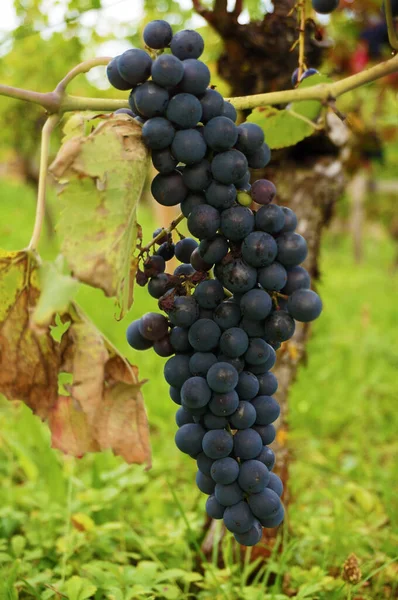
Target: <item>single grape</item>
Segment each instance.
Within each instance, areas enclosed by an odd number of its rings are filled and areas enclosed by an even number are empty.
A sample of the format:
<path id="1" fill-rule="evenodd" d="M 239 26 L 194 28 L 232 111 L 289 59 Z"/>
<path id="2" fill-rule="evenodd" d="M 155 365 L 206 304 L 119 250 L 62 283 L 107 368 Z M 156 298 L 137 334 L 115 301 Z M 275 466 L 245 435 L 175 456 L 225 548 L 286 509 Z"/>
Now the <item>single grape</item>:
<path id="1" fill-rule="evenodd" d="M 204 474 L 199 470 L 196 474 L 196 484 L 200 491 L 205 494 L 210 495 L 214 494 L 215 486 L 215 482 L 209 477 Z"/>
<path id="2" fill-rule="evenodd" d="M 225 506 L 232 506 L 243 500 L 243 492 L 236 481 L 230 484 L 223 484 L 217 483 L 215 487 L 215 496 L 219 503 Z"/>
<path id="3" fill-rule="evenodd" d="M 156 254 L 161 256 L 162 257 L 163 257 L 166 262 L 172 259 L 174 256 L 175 247 L 173 243 L 168 241 L 161 244 L 158 249 L 157 248 Z"/>
<path id="4" fill-rule="evenodd" d="M 217 355 L 217 357 L 219 362 L 225 362 L 231 365 L 237 370 L 238 374 L 243 371 L 245 364 L 245 362 L 242 357 L 231 358 L 221 353 Z"/>
<path id="5" fill-rule="evenodd" d="M 205 156 L 207 148 L 205 141 L 199 132 L 194 129 L 185 129 L 176 132 L 171 147 L 172 153 L 179 162 L 189 165 L 200 162 Z"/>
<path id="6" fill-rule="evenodd" d="M 235 412 L 229 417 L 229 421 L 233 429 L 246 429 L 251 427 L 254 425 L 256 418 L 256 412 L 254 407 L 251 402 L 245 401 L 240 401 L 238 407 Z"/>
<path id="7" fill-rule="evenodd" d="M 212 182 L 206 191 L 206 199 L 208 204 L 220 210 L 224 210 L 230 208 L 234 205 L 236 199 L 237 193 L 235 186 L 233 184 L 227 185 L 222 184 L 216 181 L 212 181 Z"/>
<path id="8" fill-rule="evenodd" d="M 153 82 L 158 85 L 167 89 L 170 89 L 179 84 L 182 79 L 184 72 L 183 63 L 175 56 L 167 54 L 162 54 L 153 62 L 151 73 Z"/>
<path id="9" fill-rule="evenodd" d="M 246 333 L 243 329 L 237 327 L 233 327 L 226 330 L 222 333 L 219 343 L 219 347 L 222 353 L 229 357 L 234 358 L 241 356 L 245 353 L 248 348 L 249 344 L 249 339 Z"/>
<path id="10" fill-rule="evenodd" d="M 226 485 L 234 482 L 238 478 L 239 472 L 239 463 L 235 459 L 230 457 L 226 457 L 213 461 L 210 471 L 210 475 L 214 482 Z"/>
<path id="11" fill-rule="evenodd" d="M 217 363 L 217 357 L 213 353 L 207 352 L 195 352 L 191 357 L 189 363 L 189 367 L 192 375 L 198 375 L 206 378 L 207 373 L 209 369 L 213 364 Z"/>
<path id="12" fill-rule="evenodd" d="M 242 315 L 252 320 L 263 320 L 269 315 L 272 309 L 272 299 L 266 291 L 258 289 L 254 289 L 245 293 L 242 298 L 240 304 Z"/>
<path id="13" fill-rule="evenodd" d="M 133 321 L 128 327 L 126 334 L 127 341 L 130 346 L 136 350 L 145 350 L 153 346 L 153 341 L 149 340 L 142 335 L 139 330 L 140 326 L 140 320 Z"/>
<path id="14" fill-rule="evenodd" d="M 295 329 L 295 323 L 292 317 L 285 311 L 280 310 L 272 312 L 270 316 L 265 321 L 264 325 L 265 329 L 265 333 L 264 337 L 268 343 L 281 342 L 286 341 L 293 336 Z"/>
<path id="15" fill-rule="evenodd" d="M 148 119 L 143 126 L 142 131 L 142 138 L 146 146 L 153 150 L 162 150 L 168 147 L 172 143 L 175 133 L 174 127 L 172 125 L 167 119 L 160 117 L 153 117 L 155 118 Z"/>
<path id="16" fill-rule="evenodd" d="M 262 450 L 263 444 L 260 435 L 252 428 L 242 430 L 238 430 L 233 437 L 233 442 L 234 452 L 236 456 L 244 460 L 256 458 Z"/>
<path id="17" fill-rule="evenodd" d="M 193 236 L 200 239 L 207 238 L 213 238 L 216 234 L 220 226 L 220 214 L 214 207 L 207 205 L 198 205 L 193 208 L 187 220 L 188 229 Z"/>
<path id="18" fill-rule="evenodd" d="M 215 496 L 216 495 L 210 495 L 206 502 L 206 512 L 208 516 L 214 519 L 222 519 L 226 507 L 219 503 Z"/>
<path id="19" fill-rule="evenodd" d="M 271 396 L 277 391 L 278 387 L 278 383 L 277 379 L 273 373 L 269 372 L 256 376 L 259 383 L 259 387 L 258 394 L 260 395 Z"/>
<path id="20" fill-rule="evenodd" d="M 256 285 L 257 279 L 257 270 L 253 267 L 247 264 L 241 259 L 238 258 L 230 261 L 222 267 L 221 280 L 222 284 L 232 293 L 243 293 L 249 291 Z"/>
<path id="21" fill-rule="evenodd" d="M 225 237 L 220 234 L 216 234 L 213 238 L 209 239 L 205 239 L 200 242 L 199 247 L 199 251 L 200 255 L 206 263 L 213 264 L 219 262 L 223 259 L 228 252 L 228 243 Z"/>
<path id="22" fill-rule="evenodd" d="M 261 540 L 262 536 L 262 527 L 259 521 L 255 519 L 253 525 L 247 532 L 239 534 L 235 533 L 234 536 L 236 541 L 240 544 L 246 546 L 253 546 L 257 544 Z"/>
<path id="23" fill-rule="evenodd" d="M 214 320 L 219 326 L 222 330 L 226 330 L 235 327 L 239 324 L 241 317 L 241 313 L 240 309 L 238 305 L 232 302 L 224 301 L 215 309 L 214 314 Z"/>
<path id="24" fill-rule="evenodd" d="M 204 454 L 204 452 L 200 452 L 197 456 L 196 460 L 198 469 L 205 475 L 209 477 L 211 476 L 211 474 L 210 470 L 212 465 L 214 461 L 215 460 L 211 459 Z"/>
<path id="25" fill-rule="evenodd" d="M 167 107 L 166 116 L 170 121 L 180 128 L 185 129 L 193 128 L 201 120 L 202 114 L 202 107 L 200 102 L 194 95 L 186 93 L 180 93 L 171 98 Z"/>
<path id="26" fill-rule="evenodd" d="M 286 207 L 281 207 L 285 217 L 284 225 L 281 231 L 282 232 L 288 232 L 293 231 L 297 228 L 298 220 L 296 214 L 290 208 Z"/>
<path id="27" fill-rule="evenodd" d="M 255 457 L 255 459 L 261 462 L 266 465 L 268 469 L 270 472 L 273 468 L 275 464 L 275 455 L 272 449 L 265 445 L 264 445 L 261 451 L 258 456 Z"/>
<path id="28" fill-rule="evenodd" d="M 263 445 L 266 446 L 270 445 L 275 439 L 276 435 L 276 431 L 274 425 L 270 423 L 271 424 L 265 425 L 253 425 L 253 429 L 260 435 Z"/>
<path id="29" fill-rule="evenodd" d="M 217 347 L 221 335 L 221 331 L 217 324 L 212 319 L 199 319 L 190 327 L 188 336 L 190 344 L 196 351 L 207 352 Z"/>
<path id="30" fill-rule="evenodd" d="M 272 204 L 263 206 L 257 211 L 256 216 L 256 228 L 264 232 L 271 234 L 277 233 L 281 231 L 284 225 L 284 219 L 285 219 L 283 211 L 279 206 Z"/>
<path id="31" fill-rule="evenodd" d="M 322 302 L 319 296 L 314 291 L 307 289 L 297 289 L 289 298 L 287 304 L 287 309 L 290 315 L 295 319 L 301 322 L 309 322 L 319 317 L 322 311 Z"/>
<path id="32" fill-rule="evenodd" d="M 245 154 L 252 154 L 257 151 L 261 148 L 264 142 L 264 134 L 262 129 L 256 123 L 246 122 L 238 126 L 238 137 L 236 145 L 236 148 Z"/>
<path id="33" fill-rule="evenodd" d="M 237 410 L 239 403 L 239 397 L 236 392 L 232 390 L 228 392 L 222 393 L 214 393 L 212 396 L 208 407 L 212 413 L 216 416 L 228 416 L 232 414 Z"/>
<path id="34" fill-rule="evenodd" d="M 184 72 L 183 77 L 179 85 L 181 91 L 198 96 L 200 96 L 204 94 L 210 82 L 210 72 L 207 66 L 202 62 L 193 58 L 188 58 L 183 61 Z"/>
<path id="35" fill-rule="evenodd" d="M 266 205 L 270 204 L 273 200 L 276 194 L 276 190 L 275 186 L 271 181 L 264 179 L 259 179 L 252 184 L 251 189 L 251 196 L 254 202 L 262 205 Z"/>
<path id="36" fill-rule="evenodd" d="M 193 423 L 193 417 L 185 408 L 181 407 L 177 410 L 175 417 L 176 423 L 178 427 L 182 427 L 183 425 Z"/>
<path id="37" fill-rule="evenodd" d="M 268 425 L 273 422 L 279 417 L 280 413 L 280 407 L 277 401 L 271 396 L 261 395 L 253 399 L 252 403 L 255 408 L 257 413 L 256 424 L 261 425 Z"/>
<path id="38" fill-rule="evenodd" d="M 143 315 L 139 321 L 138 329 L 141 335 L 146 339 L 153 341 L 159 340 L 167 334 L 168 330 L 168 324 L 167 320 L 162 314 L 150 312 Z"/>
<path id="39" fill-rule="evenodd" d="M 238 372 L 233 366 L 228 363 L 223 362 L 219 362 L 211 366 L 207 374 L 207 381 L 211 389 L 218 394 L 223 394 L 234 390 L 238 382 Z"/>
<path id="40" fill-rule="evenodd" d="M 192 238 L 187 237 L 178 241 L 175 247 L 175 255 L 178 260 L 183 263 L 189 263 L 192 252 L 198 247 L 198 243 Z"/>
<path id="41" fill-rule="evenodd" d="M 187 277 L 192 276 L 195 271 L 191 264 L 179 264 L 181 265 L 177 266 L 173 273 L 176 276 L 180 276 Z"/>
<path id="42" fill-rule="evenodd" d="M 169 95 L 167 91 L 153 82 L 149 81 L 144 83 L 136 88 L 134 92 L 134 98 L 135 104 L 140 114 L 145 117 L 150 118 L 163 115 L 167 107 L 169 99 Z"/>
<path id="43" fill-rule="evenodd" d="M 273 490 L 280 498 L 283 492 L 283 484 L 279 476 L 274 473 L 270 472 L 269 474 L 270 476 L 269 481 L 267 485 L 268 488 Z"/>
<path id="44" fill-rule="evenodd" d="M 246 362 L 251 365 L 260 365 L 266 362 L 271 352 L 270 346 L 263 339 L 259 338 L 250 338 L 248 349 L 244 356 Z"/>
<path id="45" fill-rule="evenodd" d="M 183 181 L 181 174 L 176 170 L 168 174 L 159 174 L 154 177 L 151 186 L 151 192 L 156 201 L 163 206 L 174 206 L 182 202 L 186 198 L 188 191 Z"/>
<path id="46" fill-rule="evenodd" d="M 338 6 L 339 4 L 339 0 L 312 0 L 312 6 L 314 10 L 318 13 L 323 14 L 329 14 L 335 10 Z"/>
<path id="47" fill-rule="evenodd" d="M 120 108 L 122 109 L 118 109 L 112 114 L 116 115 L 121 114 L 125 114 L 133 118 L 135 118 L 137 115 L 134 114 L 132 110 L 125 108 Z"/>
<path id="48" fill-rule="evenodd" d="M 219 281 L 213 279 L 201 282 L 196 288 L 193 295 L 200 307 L 207 309 L 212 309 L 216 308 L 219 303 L 223 300 L 224 296 L 224 291 L 222 286 Z"/>
<path id="49" fill-rule="evenodd" d="M 260 522 L 264 527 L 269 528 L 278 527 L 276 526 L 280 525 L 284 518 L 284 508 L 282 504 L 280 504 L 280 506 L 277 512 L 271 516 L 266 518 L 260 519 Z"/>
<path id="50" fill-rule="evenodd" d="M 174 302 L 172 307 L 168 313 L 169 318 L 172 324 L 181 327 L 189 327 L 199 318 L 199 307 L 195 299 L 190 296 L 183 296 L 174 298 Z"/>
<path id="51" fill-rule="evenodd" d="M 238 128 L 231 120 L 226 117 L 221 116 L 217 116 L 208 121 L 204 129 L 204 137 L 209 147 L 216 151 L 220 152 L 228 150 L 234 146 L 238 137 Z"/>
<path id="52" fill-rule="evenodd" d="M 186 380 L 190 378 L 191 374 L 189 368 L 189 356 L 184 354 L 178 354 L 170 358 L 169 358 L 164 367 L 164 376 L 166 380 L 169 385 L 177 388 L 181 388 Z"/>
<path id="53" fill-rule="evenodd" d="M 204 453 L 210 458 L 215 459 L 225 458 L 229 455 L 233 448 L 233 436 L 228 431 L 221 429 L 223 430 L 211 430 L 206 432 L 203 437 L 202 445 Z"/>
<path id="54" fill-rule="evenodd" d="M 203 123 L 206 123 L 215 117 L 219 116 L 222 114 L 224 107 L 224 100 L 221 94 L 214 89 L 208 88 L 200 100 L 203 109 L 202 120 Z"/>
<path id="55" fill-rule="evenodd" d="M 170 44 L 173 35 L 171 27 L 167 21 L 163 20 L 153 20 L 146 25 L 143 32 L 143 38 L 145 43 L 149 48 L 156 49 L 161 49 L 165 48 Z"/>
<path id="56" fill-rule="evenodd" d="M 203 193 L 189 193 L 188 194 L 181 204 L 181 211 L 185 217 L 189 217 L 190 213 L 191 213 L 193 208 L 201 204 L 206 204 L 206 199 Z"/>
<path id="57" fill-rule="evenodd" d="M 163 174 L 167 174 L 172 173 L 175 169 L 178 163 L 171 153 L 170 148 L 165 148 L 161 150 L 152 150 L 152 161 L 153 165 L 157 171 Z"/>
<path id="58" fill-rule="evenodd" d="M 308 250 L 306 241 L 301 235 L 293 232 L 288 232 L 280 235 L 277 240 L 278 252 L 277 259 L 283 266 L 291 267 L 303 262 L 307 256 Z"/>
<path id="59" fill-rule="evenodd" d="M 208 263 L 205 261 L 203 259 L 200 255 L 199 250 L 197 247 L 192 254 L 191 257 L 190 261 L 192 266 L 193 266 L 196 271 L 206 272 L 210 270 L 211 269 L 213 265 Z"/>
<path id="60" fill-rule="evenodd" d="M 186 166 L 183 173 L 183 179 L 186 186 L 192 191 L 197 192 L 201 191 L 206 190 L 212 181 L 211 170 L 210 162 L 205 159 L 201 161 L 192 165 Z"/>
<path id="61" fill-rule="evenodd" d="M 251 400 L 257 396 L 259 391 L 260 386 L 258 378 L 249 371 L 244 371 L 239 374 L 239 378 L 236 390 L 241 400 Z"/>
<path id="62" fill-rule="evenodd" d="M 204 40 L 195 30 L 182 30 L 174 35 L 170 43 L 170 47 L 173 55 L 177 56 L 181 60 L 196 58 L 200 57 L 204 49 Z"/>
<path id="63" fill-rule="evenodd" d="M 263 169 L 269 163 L 271 156 L 271 152 L 269 147 L 265 142 L 259 149 L 252 153 L 247 155 L 247 160 L 248 166 L 252 169 Z"/>
<path id="64" fill-rule="evenodd" d="M 148 293 L 153 297 L 157 299 L 161 298 L 166 292 L 169 284 L 169 276 L 163 273 L 156 276 L 151 278 L 151 279 L 148 283 Z"/>
<path id="65" fill-rule="evenodd" d="M 244 191 L 239 190 L 237 194 L 237 201 L 240 205 L 248 207 L 250 207 L 252 203 L 252 199 L 249 193 L 245 191 Z"/>
<path id="66" fill-rule="evenodd" d="M 212 393 L 204 377 L 193 376 L 185 381 L 181 389 L 181 397 L 182 405 L 189 410 L 192 408 L 200 408 L 207 405 L 210 400 Z"/>
<path id="67" fill-rule="evenodd" d="M 228 530 L 236 534 L 240 534 L 248 532 L 254 526 L 254 517 L 246 501 L 241 501 L 234 505 L 226 508 L 223 516 L 224 524 Z"/>
<path id="68" fill-rule="evenodd" d="M 175 438 L 175 442 L 179 450 L 184 453 L 188 454 L 192 456 L 197 456 L 202 450 L 202 441 L 206 433 L 204 429 L 201 425 L 188 423 L 180 427 L 176 433 Z"/>
<path id="69" fill-rule="evenodd" d="M 306 269 L 300 266 L 295 266 L 287 269 L 287 280 L 286 284 L 282 290 L 282 294 L 290 295 L 297 290 L 302 289 L 309 289 L 311 282 L 310 275 Z"/>
<path id="70" fill-rule="evenodd" d="M 153 277 L 162 273 L 165 271 L 165 262 L 162 256 L 154 255 L 149 257 L 145 261 L 143 267 L 144 274 L 148 277 Z"/>
<path id="71" fill-rule="evenodd" d="M 170 386 L 169 389 L 169 395 L 173 402 L 174 402 L 178 405 L 181 405 L 181 398 L 180 389 L 172 386 Z"/>
<path id="72" fill-rule="evenodd" d="M 155 242 L 155 244 L 160 245 L 166 242 L 170 239 L 170 234 L 167 233 L 164 229 L 165 228 L 160 227 L 155 230 L 152 235 L 152 239 L 153 239 L 157 238 Z M 161 232 L 163 234 L 160 236 Z"/>
<path id="73" fill-rule="evenodd" d="M 228 101 L 223 100 L 225 101 L 224 102 L 221 114 L 224 116 L 228 117 L 230 119 L 234 122 L 236 122 L 237 118 L 237 112 L 234 106 Z"/>
<path id="74" fill-rule="evenodd" d="M 213 176 L 217 181 L 228 185 L 237 181 L 245 175 L 248 167 L 248 162 L 244 154 L 239 151 L 234 149 L 235 150 L 229 150 L 225 152 L 221 152 L 214 157 L 211 164 L 211 168 Z"/>
<path id="75" fill-rule="evenodd" d="M 258 270 L 258 281 L 262 287 L 266 290 L 273 291 L 280 291 L 286 285 L 288 278 L 287 271 L 281 264 L 277 262 L 273 262 L 273 263 Z"/>
<path id="76" fill-rule="evenodd" d="M 251 509 L 254 515 L 259 518 L 262 519 L 274 516 L 280 508 L 281 504 L 279 497 L 273 490 L 267 488 L 256 494 L 251 494 L 248 498 L 248 502 Z"/>
<path id="77" fill-rule="evenodd" d="M 238 482 L 241 488 L 246 492 L 252 494 L 258 493 L 266 488 L 270 480 L 270 474 L 266 466 L 262 462 L 252 459 L 244 462 L 240 467 Z"/>
<path id="78" fill-rule="evenodd" d="M 233 241 L 238 241 L 247 237 L 253 230 L 255 221 L 253 212 L 249 208 L 241 206 L 236 206 L 223 211 L 221 215 L 221 230 L 225 237 Z"/>
<path id="79" fill-rule="evenodd" d="M 122 78 L 119 72 L 118 65 L 118 61 L 121 56 L 116 56 L 108 63 L 106 71 L 108 80 L 113 87 L 119 90 L 124 91 L 131 89 L 134 84 L 130 84 L 129 82 Z"/>
<path id="80" fill-rule="evenodd" d="M 151 73 L 152 63 L 151 57 L 144 50 L 138 49 L 129 49 L 117 58 L 117 66 L 120 76 L 133 87 L 140 83 L 146 82 Z"/>

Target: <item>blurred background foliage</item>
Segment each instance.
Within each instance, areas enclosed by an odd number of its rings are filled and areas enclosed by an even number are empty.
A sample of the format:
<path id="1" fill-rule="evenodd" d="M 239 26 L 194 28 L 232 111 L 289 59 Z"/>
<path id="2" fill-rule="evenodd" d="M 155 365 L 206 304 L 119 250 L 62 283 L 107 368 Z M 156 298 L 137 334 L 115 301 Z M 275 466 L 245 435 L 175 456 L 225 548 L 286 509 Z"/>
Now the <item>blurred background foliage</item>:
<path id="1" fill-rule="evenodd" d="M 194 486 L 194 465 L 174 448 L 174 411 L 162 374 L 163 360 L 149 351 L 139 355 L 126 346 L 124 331 L 128 321 L 157 306 L 144 290 L 137 288 L 135 304 L 123 323 L 113 321 L 113 303 L 98 291 L 81 286 L 78 299 L 97 325 L 140 369 L 141 377 L 150 379 L 144 389 L 149 416 L 154 459 L 150 473 L 105 454 L 73 460 L 51 450 L 48 431 L 23 405 L 0 403 L 0 599 L 50 598 L 128 600 L 133 598 L 283 600 L 290 598 L 379 600 L 398 597 L 397 416 L 394 406 L 397 396 L 397 255 L 398 223 L 396 214 L 398 147 L 397 74 L 338 100 L 339 109 L 345 114 L 350 136 L 343 154 L 348 181 L 359 174 L 367 181 L 363 202 L 359 207 L 350 186 L 338 205 L 336 215 L 322 244 L 320 290 L 326 307 L 323 315 L 314 327 L 306 361 L 290 393 L 289 442 L 294 458 L 291 468 L 292 499 L 287 525 L 273 548 L 270 561 L 237 552 L 228 536 L 220 551 L 215 543 L 212 557 L 204 560 L 199 551 L 205 526 L 204 499 Z M 191 0 L 109 0 L 24 0 L 15 0 L 16 28 L 0 37 L 0 82 L 48 92 L 77 62 L 95 55 L 114 55 L 132 45 L 140 45 L 143 25 L 153 18 L 166 17 L 175 29 L 188 25 L 199 29 L 206 42 L 205 59 L 212 71 L 212 82 L 227 96 L 231 87 L 217 74 L 217 62 L 224 48 L 220 36 L 192 11 Z M 2 248 L 23 248 L 29 239 L 34 216 L 38 150 L 43 114 L 41 108 L 0 97 L 0 231 Z M 340 79 L 390 55 L 378 0 L 344 0 L 332 19 L 316 20 L 319 36 L 328 42 L 321 72 Z M 72 83 L 71 94 L 118 97 L 121 93 L 108 87 L 102 67 Z M 49 196 L 51 221 L 40 250 L 45 257 L 54 257 L 59 249 L 50 229 L 59 209 L 53 190 Z M 245 0 L 241 21 L 261 19 L 273 4 L 260 0 Z M 159 224 L 148 201 L 139 214 L 146 240 Z M 344 564 L 353 552 L 359 566 L 350 584 Z M 61 128 L 53 139 L 54 155 L 61 136 Z M 352 227 L 360 209 L 360 227 Z M 353 255 L 359 234 L 360 252 Z"/>

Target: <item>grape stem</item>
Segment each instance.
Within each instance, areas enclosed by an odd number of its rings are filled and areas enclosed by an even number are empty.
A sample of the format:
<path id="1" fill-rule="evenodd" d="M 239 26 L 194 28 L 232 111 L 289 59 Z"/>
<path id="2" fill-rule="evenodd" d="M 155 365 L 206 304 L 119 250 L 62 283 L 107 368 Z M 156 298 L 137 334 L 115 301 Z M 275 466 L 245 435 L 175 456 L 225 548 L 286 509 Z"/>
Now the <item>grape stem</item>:
<path id="1" fill-rule="evenodd" d="M 149 252 L 150 248 L 160 241 L 165 234 L 167 235 L 172 232 L 185 217 L 181 212 L 170 224 L 167 228 L 162 228 L 160 232 L 145 246 L 140 249 L 139 257 L 145 253 Z"/>
<path id="2" fill-rule="evenodd" d="M 394 50 L 398 50 L 398 37 L 395 28 L 394 20 L 392 12 L 392 0 L 384 0 L 384 7 L 387 25 L 388 34 L 389 42 L 391 46 Z"/>
<path id="3" fill-rule="evenodd" d="M 45 213 L 46 189 L 48 170 L 48 164 L 50 141 L 51 134 L 61 118 L 55 114 L 48 117 L 43 127 L 41 139 L 40 163 L 38 189 L 35 221 L 32 236 L 28 248 L 28 250 L 36 251 L 37 249 L 42 229 Z"/>
<path id="4" fill-rule="evenodd" d="M 300 82 L 303 73 L 305 69 L 305 35 L 306 13 L 306 0 L 304 0 L 298 4 L 298 8 L 300 12 L 299 43 L 298 71 L 298 76 L 297 81 Z"/>
<path id="5" fill-rule="evenodd" d="M 398 54 L 393 57 L 361 72 L 332 83 L 315 85 L 311 87 L 288 90 L 232 98 L 228 100 L 239 110 L 245 110 L 270 105 L 284 104 L 309 100 L 318 100 L 326 103 L 334 100 L 340 96 L 357 88 L 372 82 L 380 78 L 398 71 Z M 56 113 L 62 114 L 66 112 L 87 110 L 100 111 L 114 111 L 120 108 L 130 108 L 127 99 L 98 98 L 91 98 L 69 95 L 61 91 L 74 77 L 80 73 L 86 72 L 94 66 L 109 64 L 109 57 L 101 57 L 83 62 L 67 74 L 54 91 L 46 93 L 41 93 L 0 84 L 0 95 L 35 103 L 41 105 L 49 114 Z M 391 11 L 386 10 L 387 18 L 392 21 Z M 386 0 L 386 9 L 390 4 L 390 0 Z M 392 39 L 392 45 L 396 42 Z M 398 49 L 398 39 L 396 45 Z"/>

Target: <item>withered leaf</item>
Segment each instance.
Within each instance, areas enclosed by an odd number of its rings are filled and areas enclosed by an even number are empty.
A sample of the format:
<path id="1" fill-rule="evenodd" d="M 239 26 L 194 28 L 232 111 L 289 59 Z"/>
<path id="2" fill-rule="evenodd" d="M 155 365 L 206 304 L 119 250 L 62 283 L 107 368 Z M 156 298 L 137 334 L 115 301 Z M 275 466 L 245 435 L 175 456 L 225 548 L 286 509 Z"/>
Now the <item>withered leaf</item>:
<path id="1" fill-rule="evenodd" d="M 103 336 L 87 318 L 76 304 L 70 303 L 68 307 L 59 317 L 62 322 L 70 321 L 70 325 L 58 343 L 51 335 L 50 328 L 32 326 L 32 320 L 41 292 L 37 266 L 34 256 L 24 251 L 11 253 L 0 251 L 0 294 L 2 298 L 0 309 L 0 391 L 10 400 L 22 400 L 43 420 L 48 421 L 52 436 L 52 445 L 66 453 L 81 457 L 87 452 L 110 449 L 129 463 L 150 463 L 150 450 L 148 426 L 137 368 L 129 364 Z M 68 394 L 58 392 L 58 376 L 69 372 L 72 382 L 64 385 Z M 47 305 L 46 314 L 51 309 Z"/>
<path id="2" fill-rule="evenodd" d="M 50 169 L 60 185 L 59 194 L 62 209 L 57 227 L 61 240 L 62 252 L 74 277 L 83 282 L 103 290 L 107 296 L 116 296 L 121 317 L 132 304 L 132 290 L 136 268 L 133 254 L 137 240 L 136 210 L 140 199 L 148 170 L 149 153 L 142 141 L 141 127 L 128 117 L 121 115 L 102 122 L 86 137 L 79 126 L 73 130 L 82 133 L 66 139 Z"/>

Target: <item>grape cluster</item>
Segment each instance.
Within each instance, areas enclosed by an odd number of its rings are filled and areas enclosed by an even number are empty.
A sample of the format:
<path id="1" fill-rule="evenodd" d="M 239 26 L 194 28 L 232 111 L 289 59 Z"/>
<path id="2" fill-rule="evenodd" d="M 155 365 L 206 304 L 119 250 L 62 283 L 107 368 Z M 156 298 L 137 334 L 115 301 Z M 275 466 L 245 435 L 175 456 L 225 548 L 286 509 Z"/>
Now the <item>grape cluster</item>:
<path id="1" fill-rule="evenodd" d="M 206 510 L 210 517 L 223 520 L 238 542 L 248 546 L 260 542 L 263 527 L 275 527 L 283 521 L 284 509 L 280 499 L 283 489 L 281 479 L 272 472 L 275 462 L 274 452 L 269 446 L 275 439 L 274 423 L 281 410 L 274 396 L 279 384 L 271 370 L 275 363 L 277 349 L 295 333 L 295 321 L 309 322 L 319 316 L 322 306 L 320 299 L 310 288 L 310 274 L 300 265 L 308 255 L 306 241 L 296 232 L 297 218 L 291 209 L 274 204 L 276 189 L 272 182 L 262 178 L 250 185 L 250 170 L 264 167 L 271 157 L 260 126 L 247 122 L 237 126 L 235 108 L 210 86 L 208 68 L 198 59 L 204 48 L 203 39 L 194 31 L 181 31 L 173 36 L 167 23 L 155 20 L 144 29 L 144 41 L 152 48 L 170 47 L 172 54 L 161 54 L 146 68 L 147 59 L 135 54 L 132 61 L 128 50 L 109 69 L 133 85 L 129 103 L 136 118 L 144 120 L 142 132 L 144 142 L 152 151 L 153 163 L 158 172 L 152 183 L 152 194 L 158 203 L 168 206 L 180 204 L 192 237 L 182 237 L 175 244 L 171 232 L 161 229 L 154 232 L 154 253 L 147 256 L 138 275 L 138 283 L 148 286 L 148 293 L 159 300 L 159 307 L 165 314 L 149 313 L 129 324 L 126 340 L 138 351 L 153 347 L 156 353 L 167 358 L 163 374 L 170 387 L 170 397 L 179 407 L 176 414 L 177 431 L 175 440 L 178 448 L 196 460 L 198 469 L 196 479 L 197 487 L 207 495 Z M 181 263 L 172 274 L 166 272 L 166 264 L 174 255 Z M 253 202 L 258 210 L 250 209 Z"/>

